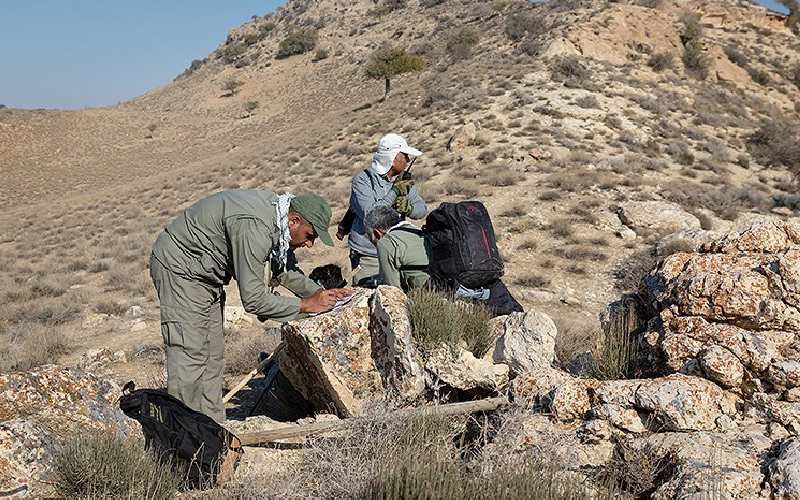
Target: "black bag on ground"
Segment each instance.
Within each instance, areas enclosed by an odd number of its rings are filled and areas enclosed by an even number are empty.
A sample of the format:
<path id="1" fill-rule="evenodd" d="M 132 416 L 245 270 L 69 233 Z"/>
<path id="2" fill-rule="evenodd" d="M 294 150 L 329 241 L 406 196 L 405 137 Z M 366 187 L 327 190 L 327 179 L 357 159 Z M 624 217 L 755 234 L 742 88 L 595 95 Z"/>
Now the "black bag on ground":
<path id="1" fill-rule="evenodd" d="M 456 282 L 468 288 L 480 288 L 489 287 L 504 274 L 504 265 L 497 247 L 495 234 L 488 212 L 480 201 L 465 201 L 457 203 L 443 203 L 428 215 L 423 228 L 430 254 L 429 272 L 436 284 L 452 288 Z"/>
<path id="2" fill-rule="evenodd" d="M 146 447 L 156 452 L 162 460 L 171 461 L 175 466 L 186 470 L 187 487 L 192 488 L 209 488 L 226 482 L 232 475 L 243 453 L 239 439 L 209 417 L 190 408 L 176 398 L 161 390 L 149 389 L 134 390 L 133 382 L 129 382 L 125 387 L 119 405 L 125 415 L 138 421 L 141 425 L 145 440 Z"/>

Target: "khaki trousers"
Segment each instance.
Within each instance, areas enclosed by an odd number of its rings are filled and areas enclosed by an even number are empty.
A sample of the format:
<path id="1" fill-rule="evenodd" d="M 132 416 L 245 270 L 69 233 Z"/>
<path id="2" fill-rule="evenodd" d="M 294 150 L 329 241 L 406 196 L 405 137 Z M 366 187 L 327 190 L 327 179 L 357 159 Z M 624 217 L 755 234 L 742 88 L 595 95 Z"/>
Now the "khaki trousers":
<path id="1" fill-rule="evenodd" d="M 166 352 L 167 378 L 168 392 L 191 408 L 208 416 L 221 424 L 225 422 L 225 410 L 222 400 L 224 360 L 223 317 L 225 298 L 223 289 L 184 278 L 163 267 L 157 259 L 151 256 L 150 263 L 150 273 L 160 302 L 161 330 Z"/>

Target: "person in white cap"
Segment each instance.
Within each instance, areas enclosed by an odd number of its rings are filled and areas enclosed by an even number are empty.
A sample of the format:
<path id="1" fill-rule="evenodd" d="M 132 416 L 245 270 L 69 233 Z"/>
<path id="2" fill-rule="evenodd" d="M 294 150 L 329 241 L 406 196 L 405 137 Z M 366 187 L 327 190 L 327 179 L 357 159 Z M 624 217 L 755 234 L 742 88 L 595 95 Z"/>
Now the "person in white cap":
<path id="1" fill-rule="evenodd" d="M 407 141 L 398 134 L 391 133 L 382 137 L 374 154 L 370 168 L 360 172 L 353 177 L 349 209 L 339 227 L 337 236 L 340 240 L 349 234 L 350 260 L 354 271 L 353 285 L 371 286 L 377 278 L 379 271 L 376 247 L 365 233 L 364 220 L 367 213 L 377 206 L 391 206 L 405 218 L 418 219 L 424 218 L 427 212 L 427 206 L 415 187 L 408 170 L 413 159 L 422 155 L 421 151 L 408 145 Z"/>

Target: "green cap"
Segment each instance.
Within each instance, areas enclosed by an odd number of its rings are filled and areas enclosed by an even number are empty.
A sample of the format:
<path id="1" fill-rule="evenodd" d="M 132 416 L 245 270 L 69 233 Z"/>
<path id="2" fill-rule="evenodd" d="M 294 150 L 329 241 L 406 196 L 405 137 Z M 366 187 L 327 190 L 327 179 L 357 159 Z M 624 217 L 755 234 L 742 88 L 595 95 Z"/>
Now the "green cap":
<path id="1" fill-rule="evenodd" d="M 315 231 L 324 244 L 328 246 L 333 246 L 333 241 L 328 231 L 330 224 L 332 213 L 330 205 L 322 198 L 315 194 L 311 193 L 297 196 L 292 199 L 290 203 L 290 207 L 312 225 Z"/>

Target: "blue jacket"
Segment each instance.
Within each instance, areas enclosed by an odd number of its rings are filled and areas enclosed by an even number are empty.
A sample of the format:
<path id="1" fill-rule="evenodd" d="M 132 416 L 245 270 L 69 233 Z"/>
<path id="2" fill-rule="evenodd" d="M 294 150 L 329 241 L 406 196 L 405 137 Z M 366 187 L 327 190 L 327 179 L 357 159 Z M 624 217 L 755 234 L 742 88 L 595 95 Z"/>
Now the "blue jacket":
<path id="1" fill-rule="evenodd" d="M 374 208 L 381 205 L 393 205 L 397 195 L 392 188 L 392 182 L 368 169 L 360 172 L 353 177 L 350 201 L 350 209 L 353 213 L 354 218 L 348 241 L 351 249 L 362 255 L 377 257 L 377 249 L 365 234 L 364 220 L 366 215 Z M 411 219 L 422 219 L 427 214 L 427 206 L 415 187 L 411 188 L 408 199 L 412 206 Z"/>

